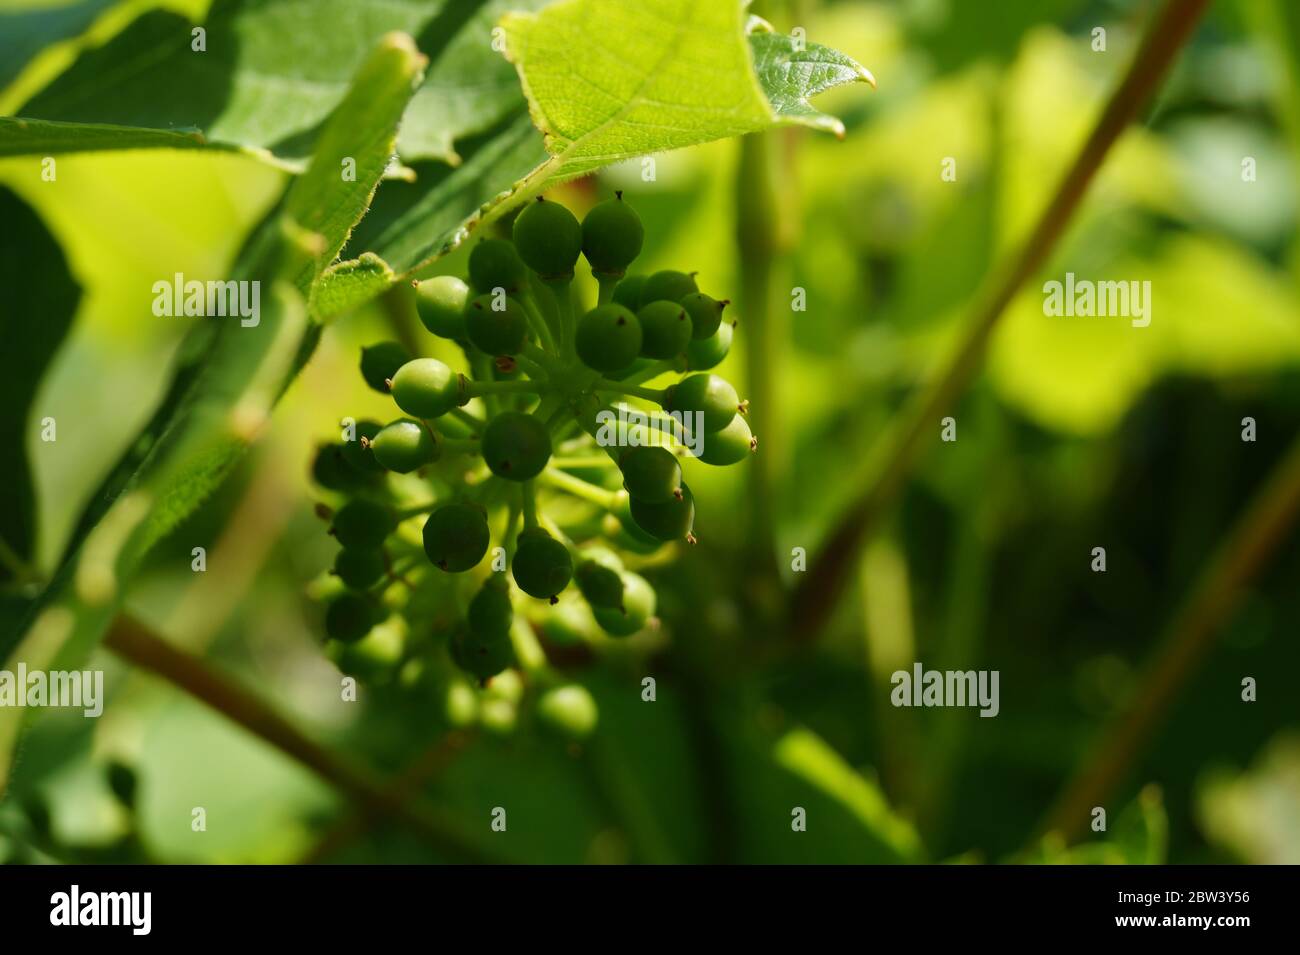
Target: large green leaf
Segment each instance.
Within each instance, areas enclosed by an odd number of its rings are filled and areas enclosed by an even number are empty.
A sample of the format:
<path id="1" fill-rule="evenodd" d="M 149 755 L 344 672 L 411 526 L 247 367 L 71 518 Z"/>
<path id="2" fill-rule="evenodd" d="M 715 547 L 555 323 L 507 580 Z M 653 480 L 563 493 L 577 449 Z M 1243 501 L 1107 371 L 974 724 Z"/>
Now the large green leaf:
<path id="1" fill-rule="evenodd" d="M 320 329 L 308 316 L 306 295 L 365 209 L 394 146 L 400 116 L 420 80 L 424 61 L 409 37 L 391 33 L 358 72 L 354 84 L 320 135 L 320 150 L 305 175 L 294 182 L 276 214 L 248 246 L 233 277 L 261 285 L 261 318 L 252 326 L 235 319 L 204 318 L 186 344 L 165 403 L 113 473 L 78 529 L 80 540 L 41 599 L 28 631 L 0 635 L 0 660 L 21 659 L 34 668 L 77 666 L 99 639 L 121 605 L 124 588 L 150 548 L 202 502 L 214 490 L 262 428 L 277 399 L 311 353 Z M 0 711 L 0 779 L 4 778 L 22 710 Z M 340 174 L 342 157 L 355 160 L 355 181 Z"/>
<path id="2" fill-rule="evenodd" d="M 7 188 L 0 188 L 0 298 L 0 337 L 6 344 L 0 352 L 0 406 L 6 409 L 0 420 L 0 446 L 6 449 L 0 476 L 0 496 L 6 503 L 0 510 L 0 557 L 22 565 L 30 561 L 36 548 L 35 493 L 28 463 L 27 449 L 32 406 L 41 377 L 69 330 L 81 293 L 60 247 L 33 210 Z M 0 582 L 19 576 L 7 560 L 0 559 Z"/>
<path id="3" fill-rule="evenodd" d="M 380 215 L 380 227 L 350 251 L 376 253 L 404 275 L 417 271 L 456 245 L 473 227 L 501 216 L 549 186 L 621 160 L 761 130 L 777 124 L 796 123 L 841 132 L 838 121 L 814 111 L 807 98 L 846 82 L 873 82 L 869 73 L 849 57 L 815 44 L 801 50 L 792 38 L 766 34 L 747 35 L 743 1 L 698 4 L 692 0 L 647 0 L 634 4 L 604 0 L 560 0 L 537 13 L 514 12 L 502 19 L 507 55 L 517 68 L 533 122 L 543 133 L 545 153 L 531 168 L 526 161 L 539 152 L 521 124 L 501 121 L 491 141 L 478 144 L 473 175 L 443 177 L 405 189 L 395 183 L 385 189 L 405 196 L 397 215 Z M 467 219 L 448 216 L 448 196 Z M 760 56 L 761 73 L 755 70 L 755 54 Z"/>
<path id="4" fill-rule="evenodd" d="M 34 8 L 0 9 L 0 89 L 6 87 L 41 50 L 53 43 L 79 35 L 87 29 L 101 13 L 114 4 L 118 0 L 77 0 L 71 3 L 57 6 L 42 5 Z"/>

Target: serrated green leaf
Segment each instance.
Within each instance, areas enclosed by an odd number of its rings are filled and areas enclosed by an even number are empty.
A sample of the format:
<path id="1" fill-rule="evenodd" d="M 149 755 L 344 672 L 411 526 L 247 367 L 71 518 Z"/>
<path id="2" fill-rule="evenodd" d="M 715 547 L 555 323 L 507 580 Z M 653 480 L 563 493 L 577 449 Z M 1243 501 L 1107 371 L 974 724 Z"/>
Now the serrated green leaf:
<path id="1" fill-rule="evenodd" d="M 142 149 L 201 149 L 208 148 L 248 154 L 293 171 L 301 171 L 301 164 L 281 163 L 264 150 L 208 143 L 199 130 L 160 130 L 92 123 L 76 123 L 7 117 L 0 117 L 0 156 L 39 155 L 57 155 L 62 153 Z"/>
<path id="2" fill-rule="evenodd" d="M 839 119 L 817 111 L 809 101 L 810 97 L 847 83 L 862 82 L 875 86 L 875 81 L 869 71 L 850 57 L 824 45 L 769 32 L 750 33 L 749 41 L 759 82 L 777 117 L 785 121 L 809 126 L 844 136 L 844 125 Z"/>
<path id="3" fill-rule="evenodd" d="M 544 179 L 548 182 L 578 176 L 611 162 L 755 131 L 773 123 L 772 111 L 755 77 L 744 32 L 745 22 L 742 2 L 697 3 L 692 0 L 654 0 L 633 4 L 594 0 L 561 0 L 537 14 L 512 14 L 503 19 L 507 54 L 518 69 L 535 125 L 543 132 L 551 160 Z"/>
<path id="4" fill-rule="evenodd" d="M 532 167 L 527 161 L 539 152 L 522 123 L 500 122 L 495 137 L 480 138 L 466 151 L 466 170 L 429 181 L 422 169 L 414 187 L 389 184 L 379 196 L 373 216 L 348 252 L 373 251 L 404 276 L 414 274 L 456 246 L 476 225 L 496 219 L 549 186 L 623 159 L 760 130 L 781 123 L 801 123 L 838 131 L 837 121 L 811 110 L 807 98 L 843 82 L 868 81 L 870 74 L 852 59 L 816 44 L 799 56 L 790 37 L 763 41 L 765 76 L 755 73 L 743 1 L 701 4 L 688 0 L 648 0 L 634 5 L 610 0 L 560 0 L 537 13 L 515 12 L 502 19 L 508 56 L 518 71 L 534 124 L 543 132 L 545 152 Z"/>
<path id="5" fill-rule="evenodd" d="M 36 546 L 35 495 L 27 454 L 28 436 L 32 406 L 41 377 L 70 329 L 82 293 L 59 246 L 36 213 L 13 192 L 0 187 L 0 301 L 0 339 L 6 343 L 0 351 L 0 406 L 6 410 L 0 418 L 0 446 L 6 449 L 0 475 L 0 496 L 6 503 L 0 510 L 0 559 L 0 583 L 20 576 L 11 564 L 24 565 L 31 560 Z"/>
<path id="6" fill-rule="evenodd" d="M 311 314 L 319 321 L 324 321 L 358 306 L 381 294 L 395 282 L 396 276 L 387 263 L 373 253 L 367 253 L 356 259 L 337 263 L 326 270 L 313 290 L 311 301 Z"/>

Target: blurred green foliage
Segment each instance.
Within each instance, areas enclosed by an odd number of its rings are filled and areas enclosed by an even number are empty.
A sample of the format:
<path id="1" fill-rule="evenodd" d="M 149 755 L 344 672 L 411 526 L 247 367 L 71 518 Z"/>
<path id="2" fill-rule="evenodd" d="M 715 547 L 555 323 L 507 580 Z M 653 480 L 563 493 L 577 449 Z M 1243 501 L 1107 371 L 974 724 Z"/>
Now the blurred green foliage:
<path id="1" fill-rule="evenodd" d="M 862 562 L 857 585 L 816 648 L 795 650 L 759 623 L 764 595 L 745 574 L 745 509 L 732 474 L 694 477 L 700 547 L 648 571 L 659 589 L 661 630 L 622 645 L 545 642 L 554 666 L 592 691 L 601 719 L 585 744 L 557 741 L 504 691 L 479 697 L 411 681 L 362 689 L 358 704 L 339 703 L 339 673 L 319 651 L 320 609 L 307 593 L 334 557 L 308 494 L 309 449 L 342 417 L 388 414 L 355 370 L 361 344 L 390 335 L 389 316 L 377 301 L 336 323 L 285 399 L 260 450 L 154 553 L 129 602 L 132 612 L 258 690 L 315 736 L 394 774 L 458 726 L 472 735 L 423 789 L 467 827 L 487 827 L 493 806 L 509 809 L 500 851 L 520 861 L 973 861 L 1104 862 L 1299 861 L 1294 705 L 1282 675 L 1300 670 L 1300 548 L 1291 534 L 1106 807 L 1112 825 L 1075 846 L 1038 838 L 1037 826 L 1103 726 L 1143 691 L 1139 670 L 1209 554 L 1300 430 L 1300 261 L 1295 230 L 1300 179 L 1300 21 L 1284 2 L 1216 6 L 1143 124 L 1122 138 L 1046 270 L 1012 303 L 979 382 L 958 407 L 959 440 L 928 458 Z M 846 119 L 845 141 L 782 133 L 780 289 L 806 289 L 808 311 L 789 313 L 777 382 L 786 450 L 771 504 L 785 580 L 792 548 L 814 549 L 858 487 L 858 462 L 961 329 L 974 292 L 1043 206 L 1127 61 L 1145 5 L 1105 0 L 997 3 L 852 1 L 764 9 L 781 30 L 799 25 L 869 66 L 881 84 L 874 96 L 834 90 L 817 107 Z M 158 401 L 183 322 L 140 321 L 158 275 L 219 273 L 283 186 L 286 174 L 239 155 L 142 152 L 61 157 L 58 190 L 46 189 L 17 158 L 0 160 L 0 181 L 34 208 L 63 249 L 84 298 L 34 406 L 61 421 L 57 446 L 28 445 L 40 493 L 38 569 L 50 569 L 93 487 Z M 291 861 L 306 857 L 352 811 L 344 799 L 283 756 L 157 680 L 131 672 L 101 651 L 110 705 L 98 722 L 51 712 L 27 736 L 0 817 L 0 857 L 15 861 L 115 857 L 159 861 Z M 712 288 L 735 288 L 734 140 L 661 155 L 651 184 L 633 163 L 565 188 L 563 199 L 579 209 L 613 188 L 630 190 L 646 224 L 645 268 L 698 265 Z M 1003 697 L 995 720 L 961 709 L 893 709 L 888 676 L 917 659 L 931 669 L 999 669 Z M 1124 320 L 1044 317 L 1041 284 L 1070 270 L 1083 278 L 1151 280 L 1154 321 L 1142 330 Z M 329 848 L 327 861 L 425 861 L 440 858 L 394 823 L 375 822 Z M 125 761 L 140 779 L 134 810 L 107 783 L 110 758 Z M 743 315 L 723 375 L 743 382 L 747 324 Z M 193 545 L 208 547 L 210 572 L 197 581 L 188 566 Z M 401 208 L 402 182 L 381 185 L 376 209 Z M 1241 677 L 1259 680 L 1258 702 L 1241 702 Z M 1089 570 L 1092 547 L 1107 548 L 1107 573 Z M 207 808 L 207 833 L 191 832 L 192 807 Z M 1242 417 L 1257 419 L 1258 441 L 1240 441 Z M 464 272 L 463 251 L 437 264 L 437 271 Z M 807 810 L 807 832 L 791 831 L 792 808 Z M 1090 48 L 1093 27 L 1107 28 L 1107 51 Z M 640 699 L 646 675 L 658 682 L 655 703 Z M 940 178 L 944 157 L 956 158 L 956 182 Z M 1241 180 L 1244 156 L 1256 159 L 1257 179 Z"/>

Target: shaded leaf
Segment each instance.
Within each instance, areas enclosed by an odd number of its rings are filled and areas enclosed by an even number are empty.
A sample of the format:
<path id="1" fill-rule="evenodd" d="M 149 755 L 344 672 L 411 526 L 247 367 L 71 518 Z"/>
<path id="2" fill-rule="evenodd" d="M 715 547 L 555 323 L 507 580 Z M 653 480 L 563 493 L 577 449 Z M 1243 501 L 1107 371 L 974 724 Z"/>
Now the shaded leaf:
<path id="1" fill-rule="evenodd" d="M 0 495 L 6 503 L 0 510 L 0 549 L 20 562 L 29 562 L 35 552 L 37 535 L 35 494 L 27 453 L 32 406 L 42 375 L 70 329 L 82 293 L 59 246 L 35 212 L 10 190 L 0 187 L 0 298 L 5 304 L 0 313 L 0 337 L 6 344 L 0 352 L 0 404 L 6 411 L 0 418 L 0 447 L 7 449 L 0 475 Z M 5 560 L 0 560 L 0 582 L 16 576 Z"/>

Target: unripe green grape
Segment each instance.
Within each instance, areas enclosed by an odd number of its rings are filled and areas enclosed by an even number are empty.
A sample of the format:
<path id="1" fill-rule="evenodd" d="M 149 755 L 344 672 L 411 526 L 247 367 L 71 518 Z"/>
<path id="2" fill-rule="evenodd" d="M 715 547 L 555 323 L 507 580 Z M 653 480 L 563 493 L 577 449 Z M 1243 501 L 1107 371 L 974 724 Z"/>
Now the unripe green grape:
<path id="1" fill-rule="evenodd" d="M 654 590 L 645 579 L 636 574 L 626 571 L 621 575 L 623 588 L 623 600 L 621 608 L 597 607 L 592 610 L 599 625 L 612 636 L 630 636 L 643 629 L 654 615 L 656 607 L 656 596 Z"/>
<path id="2" fill-rule="evenodd" d="M 587 689 L 577 683 L 553 688 L 542 694 L 537 703 L 537 713 L 542 722 L 566 739 L 583 739 L 590 735 L 597 725 L 599 715 L 597 705 Z"/>
<path id="3" fill-rule="evenodd" d="M 672 452 L 661 446 L 646 446 L 627 449 L 620 455 L 618 463 L 623 476 L 624 486 L 631 496 L 652 503 L 664 501 L 672 497 L 680 490 L 682 478 L 680 463 Z"/>
<path id="4" fill-rule="evenodd" d="M 594 272 L 621 275 L 641 251 L 644 235 L 643 225 L 637 213 L 622 200 L 622 193 L 618 192 L 615 197 L 595 205 L 587 214 L 582 223 L 582 251 Z"/>
<path id="5" fill-rule="evenodd" d="M 611 543 L 620 549 L 639 554 L 651 554 L 660 549 L 664 543 L 648 534 L 638 526 L 631 514 L 630 496 L 625 490 L 618 494 L 614 508 L 602 518 L 602 530 Z"/>
<path id="6" fill-rule="evenodd" d="M 469 286 L 457 276 L 441 275 L 420 281 L 416 287 L 416 298 L 417 312 L 424 327 L 432 334 L 449 339 L 462 339 L 466 336 L 464 312 L 470 296 Z"/>
<path id="7" fill-rule="evenodd" d="M 453 573 L 465 572 L 476 566 L 487 552 L 490 537 L 487 519 L 483 511 L 467 503 L 449 503 L 433 511 L 423 527 L 423 546 L 430 561 L 441 570 Z"/>
<path id="8" fill-rule="evenodd" d="M 460 377 L 444 363 L 434 358 L 419 358 L 403 364 L 392 378 L 392 395 L 399 408 L 408 414 L 418 418 L 434 418 L 439 417 L 460 404 Z"/>
<path id="9" fill-rule="evenodd" d="M 739 400 L 734 387 L 724 379 L 714 374 L 703 373 L 690 375 L 666 391 L 664 406 L 667 410 L 692 415 L 702 413 L 702 426 L 705 433 L 720 430 L 728 425 L 739 411 Z M 688 428 L 694 428 L 693 420 L 687 419 L 682 422 Z"/>
<path id="10" fill-rule="evenodd" d="M 630 506 L 633 519 L 643 531 L 661 541 L 667 541 L 683 539 L 691 540 L 695 510 L 693 497 L 688 486 L 684 482 L 681 487 L 681 498 L 670 497 L 665 501 L 652 503 L 631 497 Z"/>
<path id="11" fill-rule="evenodd" d="M 541 528 L 535 527 L 523 530 L 518 536 L 516 550 L 512 563 L 512 573 L 516 583 L 524 593 L 536 598 L 553 599 L 567 587 L 573 575 L 573 562 L 567 547 Z"/>
<path id="12" fill-rule="evenodd" d="M 382 504 L 363 498 L 353 498 L 335 512 L 331 529 L 339 543 L 346 548 L 374 549 L 379 547 L 395 527 L 395 520 L 390 510 Z"/>
<path id="13" fill-rule="evenodd" d="M 539 196 L 538 201 L 528 204 L 514 221 L 513 238 L 517 252 L 527 266 L 544 278 L 562 278 L 571 276 L 582 247 L 583 240 L 582 229 L 578 221 L 568 209 L 559 203 L 542 201 Z"/>
<path id="14" fill-rule="evenodd" d="M 647 277 L 639 274 L 627 276 L 617 283 L 612 296 L 612 301 L 625 307 L 634 312 L 639 309 L 641 301 L 641 293 Z"/>
<path id="15" fill-rule="evenodd" d="M 502 288 L 509 294 L 515 294 L 527 285 L 527 273 L 525 265 L 513 244 L 505 239 L 489 238 L 478 242 L 471 251 L 468 263 L 469 280 L 478 293 L 489 293 L 498 288 Z"/>
<path id="16" fill-rule="evenodd" d="M 320 486 L 332 491 L 346 491 L 353 490 L 367 483 L 370 476 L 357 471 L 347 460 L 344 454 L 344 443 L 328 443 L 319 447 L 312 466 L 312 478 Z"/>
<path id="17" fill-rule="evenodd" d="M 723 322 L 712 337 L 702 340 L 692 340 L 686 349 L 687 365 L 690 370 L 706 370 L 714 368 L 724 360 L 729 352 L 732 343 L 734 331 L 734 323 Z"/>
<path id="18" fill-rule="evenodd" d="M 369 446 L 369 442 L 378 434 L 382 427 L 377 421 L 367 419 L 355 422 L 353 439 L 342 442 L 342 455 L 349 465 L 361 473 L 378 474 L 384 470 L 383 466 L 377 462 Z"/>
<path id="19" fill-rule="evenodd" d="M 502 672 L 514 662 L 513 647 L 508 634 L 492 633 L 478 633 L 466 626 L 453 634 L 451 646 L 453 660 L 464 670 L 482 680 L 486 680 Z"/>
<path id="20" fill-rule="evenodd" d="M 679 302 L 691 293 L 698 292 L 698 287 L 692 275 L 674 270 L 662 270 L 649 276 L 642 287 L 639 302 L 641 306 L 660 300 Z"/>
<path id="21" fill-rule="evenodd" d="M 616 608 L 622 605 L 623 593 L 622 566 L 616 555 L 604 549 L 594 548 L 584 552 L 574 574 L 574 578 L 583 596 L 593 608 L 602 607 Z"/>
<path id="22" fill-rule="evenodd" d="M 703 293 L 695 292 L 684 297 L 680 302 L 689 315 L 692 328 L 692 339 L 697 340 L 707 340 L 717 333 L 721 325 L 723 311 L 728 302 L 717 300 Z"/>
<path id="23" fill-rule="evenodd" d="M 409 419 L 399 419 L 389 424 L 379 431 L 369 442 L 374 458 L 383 468 L 399 473 L 409 473 L 436 460 L 440 454 L 440 449 L 430 432 L 422 423 Z"/>
<path id="24" fill-rule="evenodd" d="M 386 574 L 386 564 L 382 550 L 345 547 L 337 554 L 334 565 L 334 572 L 349 589 L 361 591 L 366 590 L 378 582 Z"/>
<path id="25" fill-rule="evenodd" d="M 636 315 L 622 306 L 611 303 L 591 309 L 579 322 L 575 335 L 575 345 L 578 356 L 587 367 L 601 372 L 614 372 L 624 368 L 637 358 L 642 345 L 642 330 Z"/>
<path id="26" fill-rule="evenodd" d="M 508 410 L 493 417 L 484 430 L 480 444 L 482 456 L 493 474 L 510 480 L 525 481 L 537 476 L 545 468 L 552 450 L 549 430 L 540 419 L 532 415 Z"/>
<path id="27" fill-rule="evenodd" d="M 513 610 L 508 591 L 508 585 L 495 574 L 488 578 L 470 602 L 467 614 L 467 622 L 472 632 L 480 636 L 507 636 L 513 622 Z"/>
<path id="28" fill-rule="evenodd" d="M 334 599 L 326 609 L 325 630 L 328 637 L 346 643 L 354 643 L 366 636 L 376 623 L 378 615 L 375 606 L 365 597 L 359 594 L 347 592 Z"/>
<path id="29" fill-rule="evenodd" d="M 410 354 L 400 343 L 392 341 L 383 341 L 362 348 L 360 366 L 362 376 L 370 388 L 381 393 L 388 393 L 387 381 L 392 378 L 398 369 L 410 360 Z"/>
<path id="30" fill-rule="evenodd" d="M 557 646 L 567 647 L 581 645 L 591 633 L 591 617 L 589 609 L 582 603 L 577 601 L 561 601 L 546 613 L 540 623 L 542 633 L 547 641 Z"/>
<path id="31" fill-rule="evenodd" d="M 664 299 L 644 305 L 636 314 L 642 330 L 642 342 L 640 354 L 648 358 L 659 359 L 671 358 L 682 353 L 690 342 L 693 332 L 692 322 L 684 306 Z"/>
<path id="32" fill-rule="evenodd" d="M 517 301 L 509 297 L 501 298 L 495 293 L 487 293 L 474 298 L 469 304 L 466 314 L 466 332 L 470 341 L 482 351 L 492 356 L 513 355 L 522 350 L 528 335 L 528 315 Z"/>
<path id="33" fill-rule="evenodd" d="M 737 414 L 729 425 L 719 431 L 700 436 L 700 452 L 697 457 L 702 462 L 716 466 L 726 466 L 738 463 L 746 458 L 757 449 L 757 442 L 744 415 Z"/>

